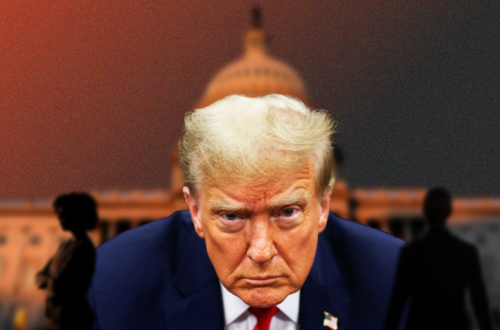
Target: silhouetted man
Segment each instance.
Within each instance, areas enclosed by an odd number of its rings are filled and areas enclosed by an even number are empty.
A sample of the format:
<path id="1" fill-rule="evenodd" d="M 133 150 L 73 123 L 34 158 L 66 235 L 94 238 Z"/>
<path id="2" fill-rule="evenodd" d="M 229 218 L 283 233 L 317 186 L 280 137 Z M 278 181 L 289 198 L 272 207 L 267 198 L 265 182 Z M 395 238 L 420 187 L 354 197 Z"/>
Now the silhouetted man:
<path id="1" fill-rule="evenodd" d="M 52 322 L 55 330 L 91 330 L 92 314 L 86 298 L 88 287 L 94 271 L 95 257 L 94 247 L 87 235 L 86 231 L 95 228 L 97 221 L 96 202 L 89 195 L 82 193 L 73 193 L 66 195 L 62 195 L 57 198 L 53 205 L 63 229 L 72 233 L 73 237 L 60 245 L 56 253 L 49 261 L 42 271 L 37 274 L 36 281 L 40 289 L 47 289 L 46 315 Z"/>
<path id="2" fill-rule="evenodd" d="M 481 330 L 487 330 L 492 329 L 488 306 L 487 298 L 482 278 L 478 253 L 475 247 L 462 241 L 451 234 L 445 227 L 445 223 L 451 212 L 451 197 L 445 189 L 435 188 L 429 191 L 425 198 L 424 205 L 424 214 L 428 222 L 430 230 L 426 236 L 413 244 L 420 251 L 428 269 L 431 293 L 434 306 L 431 325 L 436 329 L 444 330 L 449 329 L 457 330 L 466 329 L 470 327 L 466 314 L 465 303 L 465 290 L 469 289 L 474 310 Z"/>

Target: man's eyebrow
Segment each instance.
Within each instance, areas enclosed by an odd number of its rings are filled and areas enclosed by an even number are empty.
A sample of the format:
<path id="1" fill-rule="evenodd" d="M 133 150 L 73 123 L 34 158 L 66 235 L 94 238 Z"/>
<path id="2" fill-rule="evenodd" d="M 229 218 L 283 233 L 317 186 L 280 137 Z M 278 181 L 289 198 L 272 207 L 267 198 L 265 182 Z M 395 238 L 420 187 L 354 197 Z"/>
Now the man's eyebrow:
<path id="1" fill-rule="evenodd" d="M 304 204 L 308 201 L 305 195 L 301 193 L 301 194 L 290 195 L 276 201 L 268 202 L 267 205 L 272 208 L 276 208 L 276 209 L 291 205 L 298 204 Z"/>
<path id="2" fill-rule="evenodd" d="M 299 193 L 292 194 L 282 198 L 275 201 L 268 201 L 266 206 L 272 209 L 278 209 L 287 206 L 297 204 L 306 204 L 308 199 L 305 194 L 301 192 Z M 223 200 L 217 199 L 219 200 L 213 200 L 209 202 L 209 210 L 222 210 L 228 212 L 243 212 L 248 213 L 252 212 L 252 208 L 250 208 L 243 203 L 239 204 L 232 204 Z"/>
<path id="3" fill-rule="evenodd" d="M 222 200 L 212 200 L 209 205 L 209 209 L 214 210 L 222 210 L 230 212 L 238 212 L 236 211 L 243 212 L 248 212 L 252 211 L 249 208 L 242 204 L 238 205 L 231 204 Z"/>

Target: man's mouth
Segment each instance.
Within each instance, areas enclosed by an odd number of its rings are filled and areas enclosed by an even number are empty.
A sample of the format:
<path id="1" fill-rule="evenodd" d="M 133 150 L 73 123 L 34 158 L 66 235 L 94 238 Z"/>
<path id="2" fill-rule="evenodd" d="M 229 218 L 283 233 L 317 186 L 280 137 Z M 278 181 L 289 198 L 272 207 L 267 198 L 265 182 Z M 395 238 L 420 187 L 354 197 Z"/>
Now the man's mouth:
<path id="1" fill-rule="evenodd" d="M 244 279 L 250 284 L 254 286 L 266 286 L 271 284 L 277 281 L 281 276 L 263 276 L 259 277 L 249 277 Z"/>

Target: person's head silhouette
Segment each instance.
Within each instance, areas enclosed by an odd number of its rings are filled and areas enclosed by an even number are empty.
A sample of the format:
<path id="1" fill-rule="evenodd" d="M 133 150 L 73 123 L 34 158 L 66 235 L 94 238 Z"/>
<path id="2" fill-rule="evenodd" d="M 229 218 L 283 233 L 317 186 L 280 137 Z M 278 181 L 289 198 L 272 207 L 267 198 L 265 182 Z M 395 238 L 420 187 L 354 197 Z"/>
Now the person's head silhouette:
<path id="1" fill-rule="evenodd" d="M 452 210 L 452 200 L 450 195 L 446 189 L 439 187 L 437 188 L 433 188 L 428 191 L 424 200 L 423 212 L 431 228 L 436 228 L 443 227 L 445 224 L 447 219 L 450 215 Z"/>
<path id="2" fill-rule="evenodd" d="M 54 201 L 53 206 L 59 218 L 63 230 L 70 231 L 77 237 L 82 235 L 86 235 L 86 231 L 94 229 L 96 227 L 98 218 L 97 211 L 97 204 L 91 196 L 85 193 L 71 193 L 69 194 L 61 195 Z"/>

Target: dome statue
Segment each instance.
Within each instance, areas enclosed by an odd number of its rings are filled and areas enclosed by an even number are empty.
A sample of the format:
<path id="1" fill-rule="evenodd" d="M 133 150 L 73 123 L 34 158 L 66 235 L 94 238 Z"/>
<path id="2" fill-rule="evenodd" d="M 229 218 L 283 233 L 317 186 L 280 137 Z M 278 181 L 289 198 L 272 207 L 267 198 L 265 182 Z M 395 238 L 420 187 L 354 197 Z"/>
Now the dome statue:
<path id="1" fill-rule="evenodd" d="M 288 95 L 297 98 L 306 104 L 311 105 L 303 82 L 298 73 L 288 65 L 272 57 L 267 54 L 267 49 L 269 38 L 262 28 L 260 10 L 254 7 L 252 26 L 245 36 L 245 52 L 242 57 L 231 63 L 218 72 L 208 85 L 200 101 L 197 103 L 195 108 L 203 108 L 229 95 L 236 94 L 246 95 L 252 97 L 263 96 L 274 93 Z"/>

